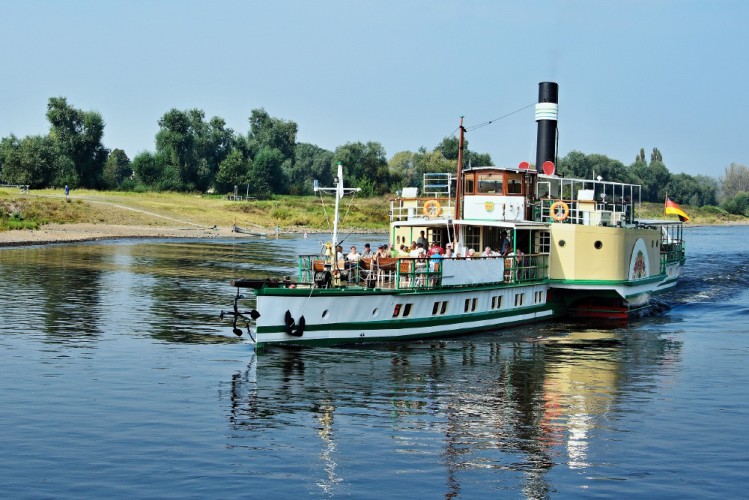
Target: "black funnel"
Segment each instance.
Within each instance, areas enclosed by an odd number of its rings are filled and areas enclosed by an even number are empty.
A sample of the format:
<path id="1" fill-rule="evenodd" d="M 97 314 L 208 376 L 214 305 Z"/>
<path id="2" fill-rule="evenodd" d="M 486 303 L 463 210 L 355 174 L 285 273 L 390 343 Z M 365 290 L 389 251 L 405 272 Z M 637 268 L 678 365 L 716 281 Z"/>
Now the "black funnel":
<path id="1" fill-rule="evenodd" d="M 535 118 L 538 124 L 537 141 L 537 145 L 536 170 L 541 170 L 544 163 L 548 161 L 556 163 L 556 147 L 558 104 L 558 84 L 554 82 L 541 82 L 539 85 L 539 96 L 535 111 Z"/>

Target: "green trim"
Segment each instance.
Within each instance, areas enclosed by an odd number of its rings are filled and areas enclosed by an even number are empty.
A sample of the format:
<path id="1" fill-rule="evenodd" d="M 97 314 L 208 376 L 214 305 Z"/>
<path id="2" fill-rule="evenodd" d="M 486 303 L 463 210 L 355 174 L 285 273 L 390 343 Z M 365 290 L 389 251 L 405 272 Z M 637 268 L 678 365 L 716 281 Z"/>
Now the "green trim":
<path id="1" fill-rule="evenodd" d="M 371 344 L 392 342 L 396 341 L 399 342 L 460 336 L 477 333 L 495 330 L 499 327 L 496 325 L 483 327 L 477 327 L 451 328 L 447 330 L 429 332 L 410 335 L 403 335 L 383 337 L 379 337 L 375 339 L 366 337 L 360 338 L 336 339 L 317 339 L 291 338 L 287 341 L 273 342 L 264 342 L 260 336 L 262 332 L 258 332 L 256 348 L 260 349 L 264 346 L 281 345 L 329 346 L 335 345 L 358 344 L 364 343 Z M 555 307 L 548 307 L 552 314 L 544 317 L 531 319 L 521 319 L 505 323 L 499 326 L 502 328 L 520 324 L 528 324 L 534 322 L 538 322 L 547 321 L 561 314 Z M 526 308 L 520 312 L 528 311 Z"/>
<path id="2" fill-rule="evenodd" d="M 458 293 L 489 290 L 517 289 L 540 285 L 549 284 L 548 280 L 542 280 L 526 281 L 518 283 L 493 282 L 479 285 L 468 285 L 444 286 L 433 288 L 418 288 L 402 289 L 351 287 L 329 288 L 266 288 L 258 289 L 254 292 L 258 297 L 262 296 L 315 297 L 365 296 L 382 295 L 436 295 L 450 293 Z"/>
<path id="3" fill-rule="evenodd" d="M 631 280 L 575 280 L 553 279 L 549 280 L 549 284 L 553 287 L 555 285 L 589 285 L 610 286 L 614 285 L 637 286 L 661 281 L 668 275 L 665 273 L 661 273 L 645 279 L 633 281 Z"/>
<path id="4" fill-rule="evenodd" d="M 470 322 L 495 319 L 516 316 L 549 310 L 555 315 L 554 308 L 548 304 L 537 305 L 507 310 L 498 310 L 486 312 L 466 313 L 458 315 L 444 316 L 437 315 L 432 317 L 411 319 L 403 318 L 388 319 L 377 321 L 349 322 L 312 325 L 308 324 L 305 328 L 305 332 L 319 331 L 374 330 L 381 330 L 393 328 L 404 329 L 457 325 Z M 285 325 L 258 326 L 258 334 L 285 332 Z"/>

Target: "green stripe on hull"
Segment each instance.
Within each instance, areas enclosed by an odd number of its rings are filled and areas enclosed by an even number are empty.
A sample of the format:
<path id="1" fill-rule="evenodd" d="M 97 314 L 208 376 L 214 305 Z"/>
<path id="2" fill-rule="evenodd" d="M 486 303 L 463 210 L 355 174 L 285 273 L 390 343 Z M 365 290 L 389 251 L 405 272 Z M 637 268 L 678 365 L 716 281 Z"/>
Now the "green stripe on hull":
<path id="1" fill-rule="evenodd" d="M 320 297 L 361 296 L 386 295 L 436 295 L 449 293 L 494 290 L 503 290 L 511 288 L 527 287 L 547 283 L 546 279 L 536 281 L 527 281 L 520 283 L 509 283 L 499 282 L 489 283 L 473 286 L 467 286 L 463 285 L 451 287 L 425 288 L 398 289 L 382 288 L 345 287 L 337 288 L 267 288 L 257 289 L 254 293 L 259 296 Z"/>
<path id="2" fill-rule="evenodd" d="M 363 343 L 369 344 L 376 343 L 396 342 L 453 337 L 489 331 L 500 328 L 549 320 L 561 314 L 555 308 L 546 305 L 515 311 L 515 315 L 519 316 L 536 311 L 548 311 L 552 314 L 533 319 L 521 318 L 505 322 L 500 325 L 494 325 L 482 327 L 471 326 L 463 327 L 452 327 L 448 330 L 434 330 L 424 333 L 409 335 L 399 335 L 373 338 L 365 337 L 361 339 L 355 338 L 332 338 L 316 339 L 290 338 L 286 341 L 263 342 L 258 332 L 257 347 L 273 345 L 293 345 L 316 346 L 349 345 Z M 396 323 L 402 324 L 407 321 L 417 321 L 415 320 L 400 320 L 399 322 L 393 321 L 386 321 L 391 324 Z M 348 325 L 368 324 L 371 328 L 372 323 L 350 323 Z M 473 315 L 469 321 L 477 321 L 477 315 Z M 413 328 L 415 323 L 410 323 L 406 329 Z M 511 314 L 505 313 L 500 316 L 512 316 Z"/>

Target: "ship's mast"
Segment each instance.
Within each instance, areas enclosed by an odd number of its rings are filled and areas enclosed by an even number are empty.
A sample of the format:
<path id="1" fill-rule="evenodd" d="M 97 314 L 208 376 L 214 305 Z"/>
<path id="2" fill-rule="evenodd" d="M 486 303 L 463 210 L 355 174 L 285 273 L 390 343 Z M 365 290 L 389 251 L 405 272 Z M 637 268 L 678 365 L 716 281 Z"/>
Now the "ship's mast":
<path id="1" fill-rule="evenodd" d="M 339 209 L 340 201 L 347 192 L 357 192 L 361 190 L 361 188 L 345 188 L 344 186 L 342 170 L 342 163 L 338 161 L 337 168 L 337 177 L 334 179 L 335 187 L 331 188 L 322 188 L 318 186 L 317 180 L 315 180 L 314 187 L 314 191 L 318 191 L 335 192 L 335 207 L 333 231 L 332 239 L 334 256 L 337 247 L 339 243 L 338 238 Z"/>
<path id="2" fill-rule="evenodd" d="M 456 194 L 455 220 L 460 220 L 461 214 L 461 208 L 463 189 L 462 171 L 464 148 L 464 137 L 465 129 L 463 126 L 463 116 L 460 117 L 459 134 L 459 141 L 457 173 Z M 456 244 L 459 237 L 457 227 L 453 228 L 455 232 Z"/>

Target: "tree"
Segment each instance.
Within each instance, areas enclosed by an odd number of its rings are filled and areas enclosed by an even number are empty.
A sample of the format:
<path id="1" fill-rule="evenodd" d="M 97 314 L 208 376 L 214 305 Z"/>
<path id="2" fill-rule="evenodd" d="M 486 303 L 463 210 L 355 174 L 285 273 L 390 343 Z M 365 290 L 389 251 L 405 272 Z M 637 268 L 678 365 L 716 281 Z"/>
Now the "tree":
<path id="1" fill-rule="evenodd" d="M 253 160 L 250 169 L 250 192 L 254 193 L 257 198 L 264 199 L 270 198 L 272 194 L 280 192 L 282 188 L 279 184 L 283 183 L 282 166 L 284 159 L 283 154 L 278 150 L 273 148 L 263 147 L 258 153 Z"/>
<path id="2" fill-rule="evenodd" d="M 286 173 L 294 169 L 297 127 L 297 123 L 272 117 L 263 109 L 253 109 L 249 118 L 250 130 L 247 138 L 246 147 L 250 157 L 254 161 L 262 151 L 266 150 L 265 156 L 262 160 L 264 164 L 270 161 L 274 166 L 273 178 L 268 179 L 274 193 L 287 193 L 289 184 Z M 279 167 L 276 171 L 275 163 L 280 159 Z M 271 156 L 269 151 L 276 151 Z"/>
<path id="3" fill-rule="evenodd" d="M 234 145 L 234 132 L 226 127 L 223 118 L 215 117 L 206 123 L 204 111 L 197 109 L 182 111 L 172 108 L 159 121 L 160 130 L 156 134 L 156 152 L 163 156 L 171 168 L 164 172 L 170 172 L 169 184 L 178 183 L 180 189 L 206 191 L 212 184 L 220 164 L 228 155 Z M 174 171 L 179 178 L 174 178 Z"/>
<path id="4" fill-rule="evenodd" d="M 672 175 L 668 184 L 665 190 L 667 195 L 678 202 L 696 206 L 714 205 L 716 202 L 717 183 L 715 179 L 705 176 L 698 176 L 694 177 L 687 174 L 682 173 Z"/>
<path id="5" fill-rule="evenodd" d="M 103 176 L 104 185 L 110 189 L 115 189 L 119 187 L 125 179 L 129 178 L 133 172 L 130 161 L 125 152 L 121 149 L 113 149 L 104 165 Z"/>
<path id="6" fill-rule="evenodd" d="M 463 157 L 464 167 L 470 165 L 475 167 L 480 166 L 489 166 L 493 164 L 490 156 L 487 152 L 482 154 L 471 151 L 468 146 L 469 142 L 464 139 L 464 146 Z M 456 136 L 445 137 L 433 150 L 441 153 L 444 158 L 448 160 L 457 161 L 459 148 L 459 140 Z"/>
<path id="7" fill-rule="evenodd" d="M 749 192 L 749 170 L 746 166 L 734 163 L 732 163 L 727 167 L 721 180 L 722 184 L 721 188 L 722 196 L 727 199 L 735 197 L 738 194 L 742 192 Z"/>
<path id="8" fill-rule="evenodd" d="M 749 192 L 739 192 L 733 197 L 727 200 L 722 204 L 722 208 L 728 212 L 732 214 L 739 215 L 747 215 L 747 211 L 749 208 Z"/>
<path id="9" fill-rule="evenodd" d="M 362 188 L 362 194 L 366 196 L 377 194 L 383 194 L 389 191 L 389 171 L 384 148 L 377 142 L 358 142 L 346 144 L 337 148 L 334 154 L 333 163 L 341 162 L 344 168 L 345 185 Z"/>
<path id="10" fill-rule="evenodd" d="M 660 161 L 653 161 L 649 164 L 643 164 L 638 162 L 630 166 L 629 172 L 633 177 L 633 181 L 642 186 L 642 197 L 643 201 L 658 202 L 662 202 L 665 200 L 666 190 L 671 177 L 670 173 L 664 164 Z"/>
<path id="11" fill-rule="evenodd" d="M 145 186 L 153 189 L 157 189 L 160 182 L 165 175 L 167 160 L 163 155 L 156 154 L 149 152 L 142 152 L 134 157 L 131 164 L 132 168 L 137 180 Z"/>
<path id="12" fill-rule="evenodd" d="M 622 182 L 627 183 L 631 182 L 631 177 L 626 167 L 620 161 L 612 159 L 604 155 L 598 154 L 586 155 L 578 151 L 572 151 L 559 161 L 558 169 L 560 174 L 567 175 L 583 179 L 593 179 L 599 176 L 604 180 L 615 182 Z"/>
<path id="13" fill-rule="evenodd" d="M 311 194 L 313 191 L 314 180 L 318 180 L 321 186 L 327 187 L 332 186 L 333 180 L 333 154 L 332 152 L 311 144 L 305 143 L 297 143 L 295 149 L 295 159 L 293 163 L 284 162 L 285 168 L 285 175 L 289 183 L 289 192 L 292 194 Z"/>
<path id="14" fill-rule="evenodd" d="M 55 177 L 59 182 L 66 182 L 72 186 L 80 185 L 84 187 L 97 188 L 102 185 L 102 175 L 104 164 L 108 156 L 108 152 L 101 142 L 103 136 L 105 124 L 100 114 L 96 112 L 83 112 L 69 105 L 65 97 L 49 98 L 47 116 L 51 125 L 50 137 L 55 144 L 59 155 L 67 157 L 67 159 L 60 159 L 58 163 L 62 169 Z M 72 164 L 74 172 L 69 169 Z"/>
<path id="15" fill-rule="evenodd" d="M 55 169 L 58 162 L 55 146 L 49 137 L 41 136 L 27 136 L 20 140 L 12 134 L 10 137 L 4 138 L 0 142 L 0 163 L 2 163 L 2 177 L 5 182 L 13 184 L 22 184 L 29 185 L 33 188 L 42 188 L 48 186 L 55 174 Z"/>
<path id="16" fill-rule="evenodd" d="M 391 182 L 391 188 L 396 190 L 413 185 L 414 181 L 414 161 L 415 153 L 408 151 L 402 151 L 395 154 L 388 162 L 389 174 Z"/>
<path id="17" fill-rule="evenodd" d="M 696 204 L 700 206 L 711 205 L 717 205 L 717 195 L 719 188 L 719 184 L 716 178 L 703 175 L 696 175 L 694 178 L 699 190 L 699 202 Z"/>
<path id="18" fill-rule="evenodd" d="M 249 183 L 251 162 L 245 158 L 240 149 L 233 149 L 226 158 L 221 163 L 215 180 L 217 189 L 221 192 L 233 191 L 233 187 Z"/>
<path id="19" fill-rule="evenodd" d="M 271 117 L 263 108 L 252 110 L 249 120 L 250 124 L 250 130 L 248 138 L 251 148 L 255 154 L 263 148 L 269 148 L 278 150 L 284 158 L 294 160 L 296 142 L 296 138 L 298 127 L 295 122 Z"/>

